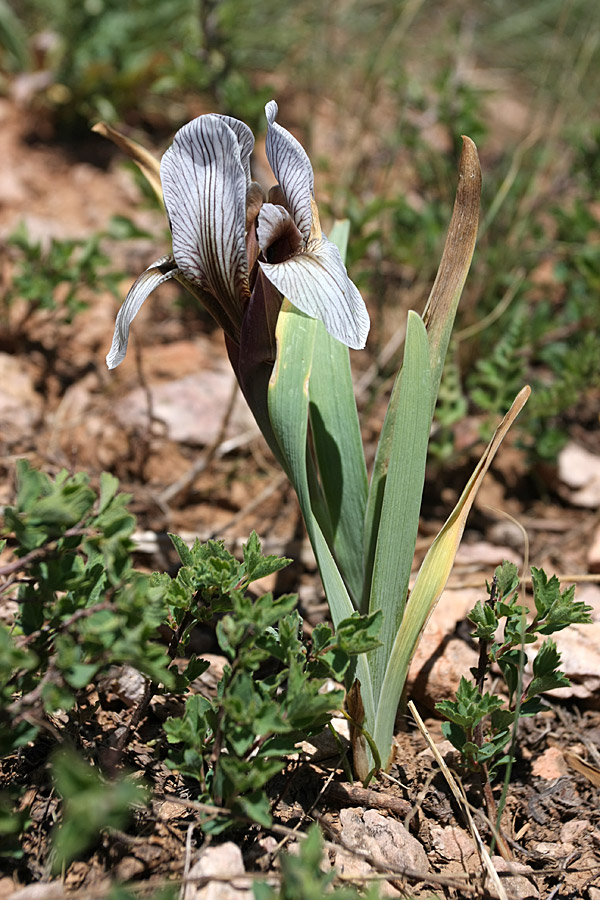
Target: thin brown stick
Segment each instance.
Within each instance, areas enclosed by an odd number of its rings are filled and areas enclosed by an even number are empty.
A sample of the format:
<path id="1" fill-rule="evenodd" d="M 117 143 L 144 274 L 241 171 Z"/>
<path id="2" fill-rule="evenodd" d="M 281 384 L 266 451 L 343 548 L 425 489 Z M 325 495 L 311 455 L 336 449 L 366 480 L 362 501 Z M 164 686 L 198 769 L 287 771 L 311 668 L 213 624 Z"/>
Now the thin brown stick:
<path id="1" fill-rule="evenodd" d="M 0 568 L 0 577 L 6 576 L 25 568 L 33 562 L 43 559 L 57 552 L 59 541 L 74 536 L 82 536 L 92 534 L 91 530 L 78 525 L 65 531 L 60 538 L 49 542 L 38 548 L 32 550 L 23 556 L 16 559 Z"/>

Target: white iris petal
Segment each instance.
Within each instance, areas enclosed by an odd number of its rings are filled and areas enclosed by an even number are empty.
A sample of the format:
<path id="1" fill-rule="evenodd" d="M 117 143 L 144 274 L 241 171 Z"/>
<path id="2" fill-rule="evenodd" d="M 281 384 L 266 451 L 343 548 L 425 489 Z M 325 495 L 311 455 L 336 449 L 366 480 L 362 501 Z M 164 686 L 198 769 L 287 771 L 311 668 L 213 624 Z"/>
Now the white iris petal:
<path id="1" fill-rule="evenodd" d="M 353 349 L 364 349 L 370 325 L 369 318 L 364 302 L 357 288 L 349 278 L 337 247 L 324 237 L 304 252 L 297 254 L 282 262 L 273 264 L 259 262 L 260 266 L 268 279 L 298 309 L 310 316 L 321 320 L 329 334 Z"/>
<path id="2" fill-rule="evenodd" d="M 139 311 L 142 305 L 152 291 L 161 284 L 177 275 L 178 271 L 172 256 L 168 255 L 159 259 L 144 271 L 134 283 L 121 307 L 117 316 L 111 348 L 106 358 L 108 368 L 112 369 L 118 366 L 125 357 L 127 349 L 131 323 Z"/>

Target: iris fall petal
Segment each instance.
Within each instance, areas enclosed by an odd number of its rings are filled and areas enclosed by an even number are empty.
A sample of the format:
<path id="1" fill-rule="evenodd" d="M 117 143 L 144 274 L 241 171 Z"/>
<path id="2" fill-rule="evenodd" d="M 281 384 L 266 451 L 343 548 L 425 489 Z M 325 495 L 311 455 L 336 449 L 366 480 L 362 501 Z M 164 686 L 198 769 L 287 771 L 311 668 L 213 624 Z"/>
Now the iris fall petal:
<path id="1" fill-rule="evenodd" d="M 152 291 L 161 284 L 177 275 L 178 269 L 172 255 L 168 255 L 159 259 L 144 271 L 136 280 L 129 291 L 118 313 L 111 348 L 106 358 L 108 368 L 112 369 L 118 366 L 123 360 L 126 354 L 131 323 L 139 311 L 142 305 Z"/>
<path id="2" fill-rule="evenodd" d="M 259 261 L 262 270 L 271 283 L 300 310 L 310 316 L 321 320 L 329 334 L 353 349 L 364 349 L 370 325 L 368 313 L 359 291 L 349 278 L 337 247 L 325 237 L 306 250 L 280 263 L 271 264 Z"/>

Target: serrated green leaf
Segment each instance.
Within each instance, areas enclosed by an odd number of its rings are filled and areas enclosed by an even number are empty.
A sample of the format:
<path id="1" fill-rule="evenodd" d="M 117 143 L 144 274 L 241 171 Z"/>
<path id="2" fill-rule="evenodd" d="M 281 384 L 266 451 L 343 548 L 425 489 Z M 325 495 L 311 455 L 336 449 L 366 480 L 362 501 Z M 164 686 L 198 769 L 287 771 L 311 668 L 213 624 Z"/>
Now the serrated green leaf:
<path id="1" fill-rule="evenodd" d="M 528 699 L 532 698 L 541 693 L 545 693 L 552 690 L 562 687 L 568 687 L 571 683 L 569 678 L 560 671 L 533 678 L 529 686 L 527 692 Z"/>
<path id="2" fill-rule="evenodd" d="M 574 601 L 575 585 L 565 589 L 561 594 L 559 581 L 554 574 L 549 580 L 544 570 L 532 567 L 532 576 L 534 595 L 538 621 L 535 627 L 538 633 L 547 635 L 563 629 L 572 623 L 589 624 L 592 620 L 590 613 L 593 612 L 593 608 L 582 603 Z"/>
<path id="3" fill-rule="evenodd" d="M 560 665 L 561 660 L 561 656 L 556 644 L 552 639 L 548 639 L 542 645 L 533 661 L 533 674 L 537 677 L 542 677 L 551 673 Z"/>
<path id="4" fill-rule="evenodd" d="M 58 871 L 93 843 L 98 837 L 101 830 L 108 828 L 121 828 L 129 817 L 132 804 L 143 803 L 147 794 L 142 787 L 124 779 L 108 782 L 102 779 L 98 772 L 73 753 L 64 752 L 54 755 L 52 768 L 57 789 L 63 800 L 63 811 L 61 823 L 54 831 L 53 846 L 55 855 L 53 870 Z"/>
<path id="5" fill-rule="evenodd" d="M 498 619 L 494 610 L 489 603 L 483 604 L 480 600 L 466 617 L 477 626 L 471 636 L 480 640 L 489 641 L 493 639 L 498 627 Z"/>
<path id="6" fill-rule="evenodd" d="M 311 637 L 314 653 L 318 654 L 331 643 L 333 637 L 333 633 L 330 627 L 324 623 L 318 623 L 313 630 Z"/>
<path id="7" fill-rule="evenodd" d="M 114 498 L 118 490 L 119 485 L 119 481 L 113 474 L 106 472 L 102 472 L 100 478 L 100 489 L 98 515 L 102 515 L 108 507 Z"/>
<path id="8" fill-rule="evenodd" d="M 279 557 L 275 555 L 271 555 L 263 556 L 261 544 L 257 534 L 253 531 L 248 541 L 243 547 L 243 553 L 245 576 L 245 580 L 248 584 L 279 571 L 291 563 L 291 559 Z"/>
<path id="9" fill-rule="evenodd" d="M 499 599 L 503 600 L 511 596 L 517 590 L 519 585 L 518 568 L 514 563 L 508 561 L 505 561 L 495 569 L 495 576 L 497 584 L 497 595 Z"/>
<path id="10" fill-rule="evenodd" d="M 194 566 L 194 555 L 183 539 L 177 535 L 172 533 L 168 533 L 168 536 L 172 543 L 183 566 Z"/>
<path id="11" fill-rule="evenodd" d="M 465 729 L 458 724 L 452 721 L 444 721 L 441 726 L 443 734 L 453 745 L 458 751 L 462 753 L 467 740 Z"/>
<path id="12" fill-rule="evenodd" d="M 357 612 L 348 618 L 341 621 L 336 630 L 334 639 L 341 650 L 350 656 L 368 652 L 382 645 L 379 636 L 383 621 L 383 614 L 380 609 L 368 616 L 360 616 Z"/>
<path id="13" fill-rule="evenodd" d="M 241 813 L 265 828 L 269 828 L 272 823 L 272 817 L 270 811 L 270 805 L 267 797 L 263 794 L 259 792 L 254 792 L 241 797 L 237 798 L 236 805 L 239 809 Z"/>

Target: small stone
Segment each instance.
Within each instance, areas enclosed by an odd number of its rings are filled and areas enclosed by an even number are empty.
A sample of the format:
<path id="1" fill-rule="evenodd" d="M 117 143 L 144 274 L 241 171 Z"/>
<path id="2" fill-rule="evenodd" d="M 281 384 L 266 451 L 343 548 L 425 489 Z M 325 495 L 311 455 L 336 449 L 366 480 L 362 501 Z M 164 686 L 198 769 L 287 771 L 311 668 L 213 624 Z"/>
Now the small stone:
<path id="1" fill-rule="evenodd" d="M 576 843 L 591 827 L 590 821 L 585 819 L 572 819 L 564 824 L 561 829 L 561 840 L 565 842 L 571 842 Z"/>
<path id="2" fill-rule="evenodd" d="M 512 547 L 499 545 L 486 541 L 476 541 L 471 543 L 461 543 L 455 557 L 455 566 L 474 566 L 478 569 L 492 569 L 502 564 L 505 560 L 521 566 L 522 560 L 521 556 Z M 481 589 L 480 595 L 485 592 Z"/>
<path id="3" fill-rule="evenodd" d="M 534 762 L 532 768 L 532 773 L 536 776 L 549 781 L 555 780 L 565 775 L 569 775 L 569 770 L 561 750 L 555 747 L 549 747 Z"/>
<path id="4" fill-rule="evenodd" d="M 20 438 L 22 434 L 34 429 L 40 418 L 42 405 L 42 398 L 36 393 L 33 382 L 22 361 L 18 358 L 6 353 L 0 353 L 0 433 L 5 441 L 10 441 Z"/>
<path id="5" fill-rule="evenodd" d="M 595 509 L 600 505 L 600 456 L 591 453 L 584 448 L 570 441 L 560 453 L 558 459 L 558 471 L 560 480 L 571 489 L 567 497 L 574 506 Z"/>
<path id="6" fill-rule="evenodd" d="M 437 702 L 454 699 L 461 679 L 471 668 L 477 665 L 478 653 L 464 641 L 455 637 L 447 637 L 454 631 L 454 623 L 449 630 L 439 631 L 435 634 L 426 630 L 418 645 L 410 668 L 408 680 L 408 692 L 414 699 L 433 711 Z"/>
<path id="7" fill-rule="evenodd" d="M 183 804 L 175 803 L 171 801 L 164 801 L 159 807 L 157 815 L 158 819 L 165 822 L 169 822 L 189 815 L 189 811 Z"/>
<path id="8" fill-rule="evenodd" d="M 384 817 L 373 810 L 364 811 L 358 807 L 340 810 L 340 821 L 342 825 L 342 839 L 347 846 L 353 849 L 365 851 L 376 863 L 401 872 L 405 867 L 424 872 L 429 871 L 429 864 L 425 850 L 418 840 L 411 835 L 405 827 L 394 819 Z"/>
<path id="9" fill-rule="evenodd" d="M 184 894 L 184 900 L 250 900 L 251 892 L 246 886 L 241 887 L 234 884 L 235 876 L 245 876 L 245 869 L 240 848 L 231 841 L 217 846 L 210 846 L 202 850 L 196 863 L 191 867 L 188 877 L 190 881 L 186 886 Z M 205 877 L 219 878 L 213 881 L 194 883 L 192 879 L 199 879 Z"/>
<path id="10" fill-rule="evenodd" d="M 207 370 L 175 380 L 156 383 L 149 387 L 152 404 L 152 414 L 170 440 L 198 446 L 211 445 L 219 435 L 225 414 L 229 405 L 235 380 L 232 372 L 226 371 Z M 147 390 L 140 387 L 131 391 L 116 404 L 115 413 L 123 427 L 147 427 L 149 411 Z M 236 437 L 247 431 L 259 431 L 247 406 L 240 396 L 237 400 L 228 425 L 226 437 Z"/>
<path id="11" fill-rule="evenodd" d="M 588 569 L 590 573 L 600 573 L 600 525 L 598 525 L 594 533 L 588 553 L 587 557 Z"/>
<path id="12" fill-rule="evenodd" d="M 575 849 L 575 845 L 569 842 L 539 842 L 533 845 L 536 853 L 553 861 L 558 861 L 564 859 L 572 854 Z"/>
<path id="13" fill-rule="evenodd" d="M 443 857 L 448 860 L 458 860 L 464 863 L 471 856 L 477 853 L 475 845 L 470 837 L 462 829 L 455 826 L 448 826 L 444 827 L 435 825 L 430 828 L 431 837 L 434 849 Z"/>
<path id="14" fill-rule="evenodd" d="M 499 856 L 492 856 L 492 862 L 494 867 L 498 873 L 511 873 L 510 875 L 501 877 L 501 881 L 507 893 L 512 900 L 539 900 L 540 895 L 538 890 L 535 886 L 523 873 L 532 874 L 532 869 L 528 866 L 514 862 L 508 862 Z"/>
<path id="15" fill-rule="evenodd" d="M 128 665 L 111 667 L 102 679 L 102 686 L 104 690 L 110 691 L 116 695 L 125 705 L 131 708 L 140 703 L 144 695 L 147 685 L 147 680 L 138 670 Z"/>
<path id="16" fill-rule="evenodd" d="M 367 887 L 370 882 L 367 879 L 374 874 L 376 874 L 376 870 L 363 859 L 339 847 L 335 853 L 334 866 L 338 873 L 343 876 L 346 881 L 350 881 L 354 884 L 363 884 Z M 382 898 L 392 898 L 403 896 L 400 891 L 388 882 L 382 880 L 379 884 L 379 893 Z"/>

